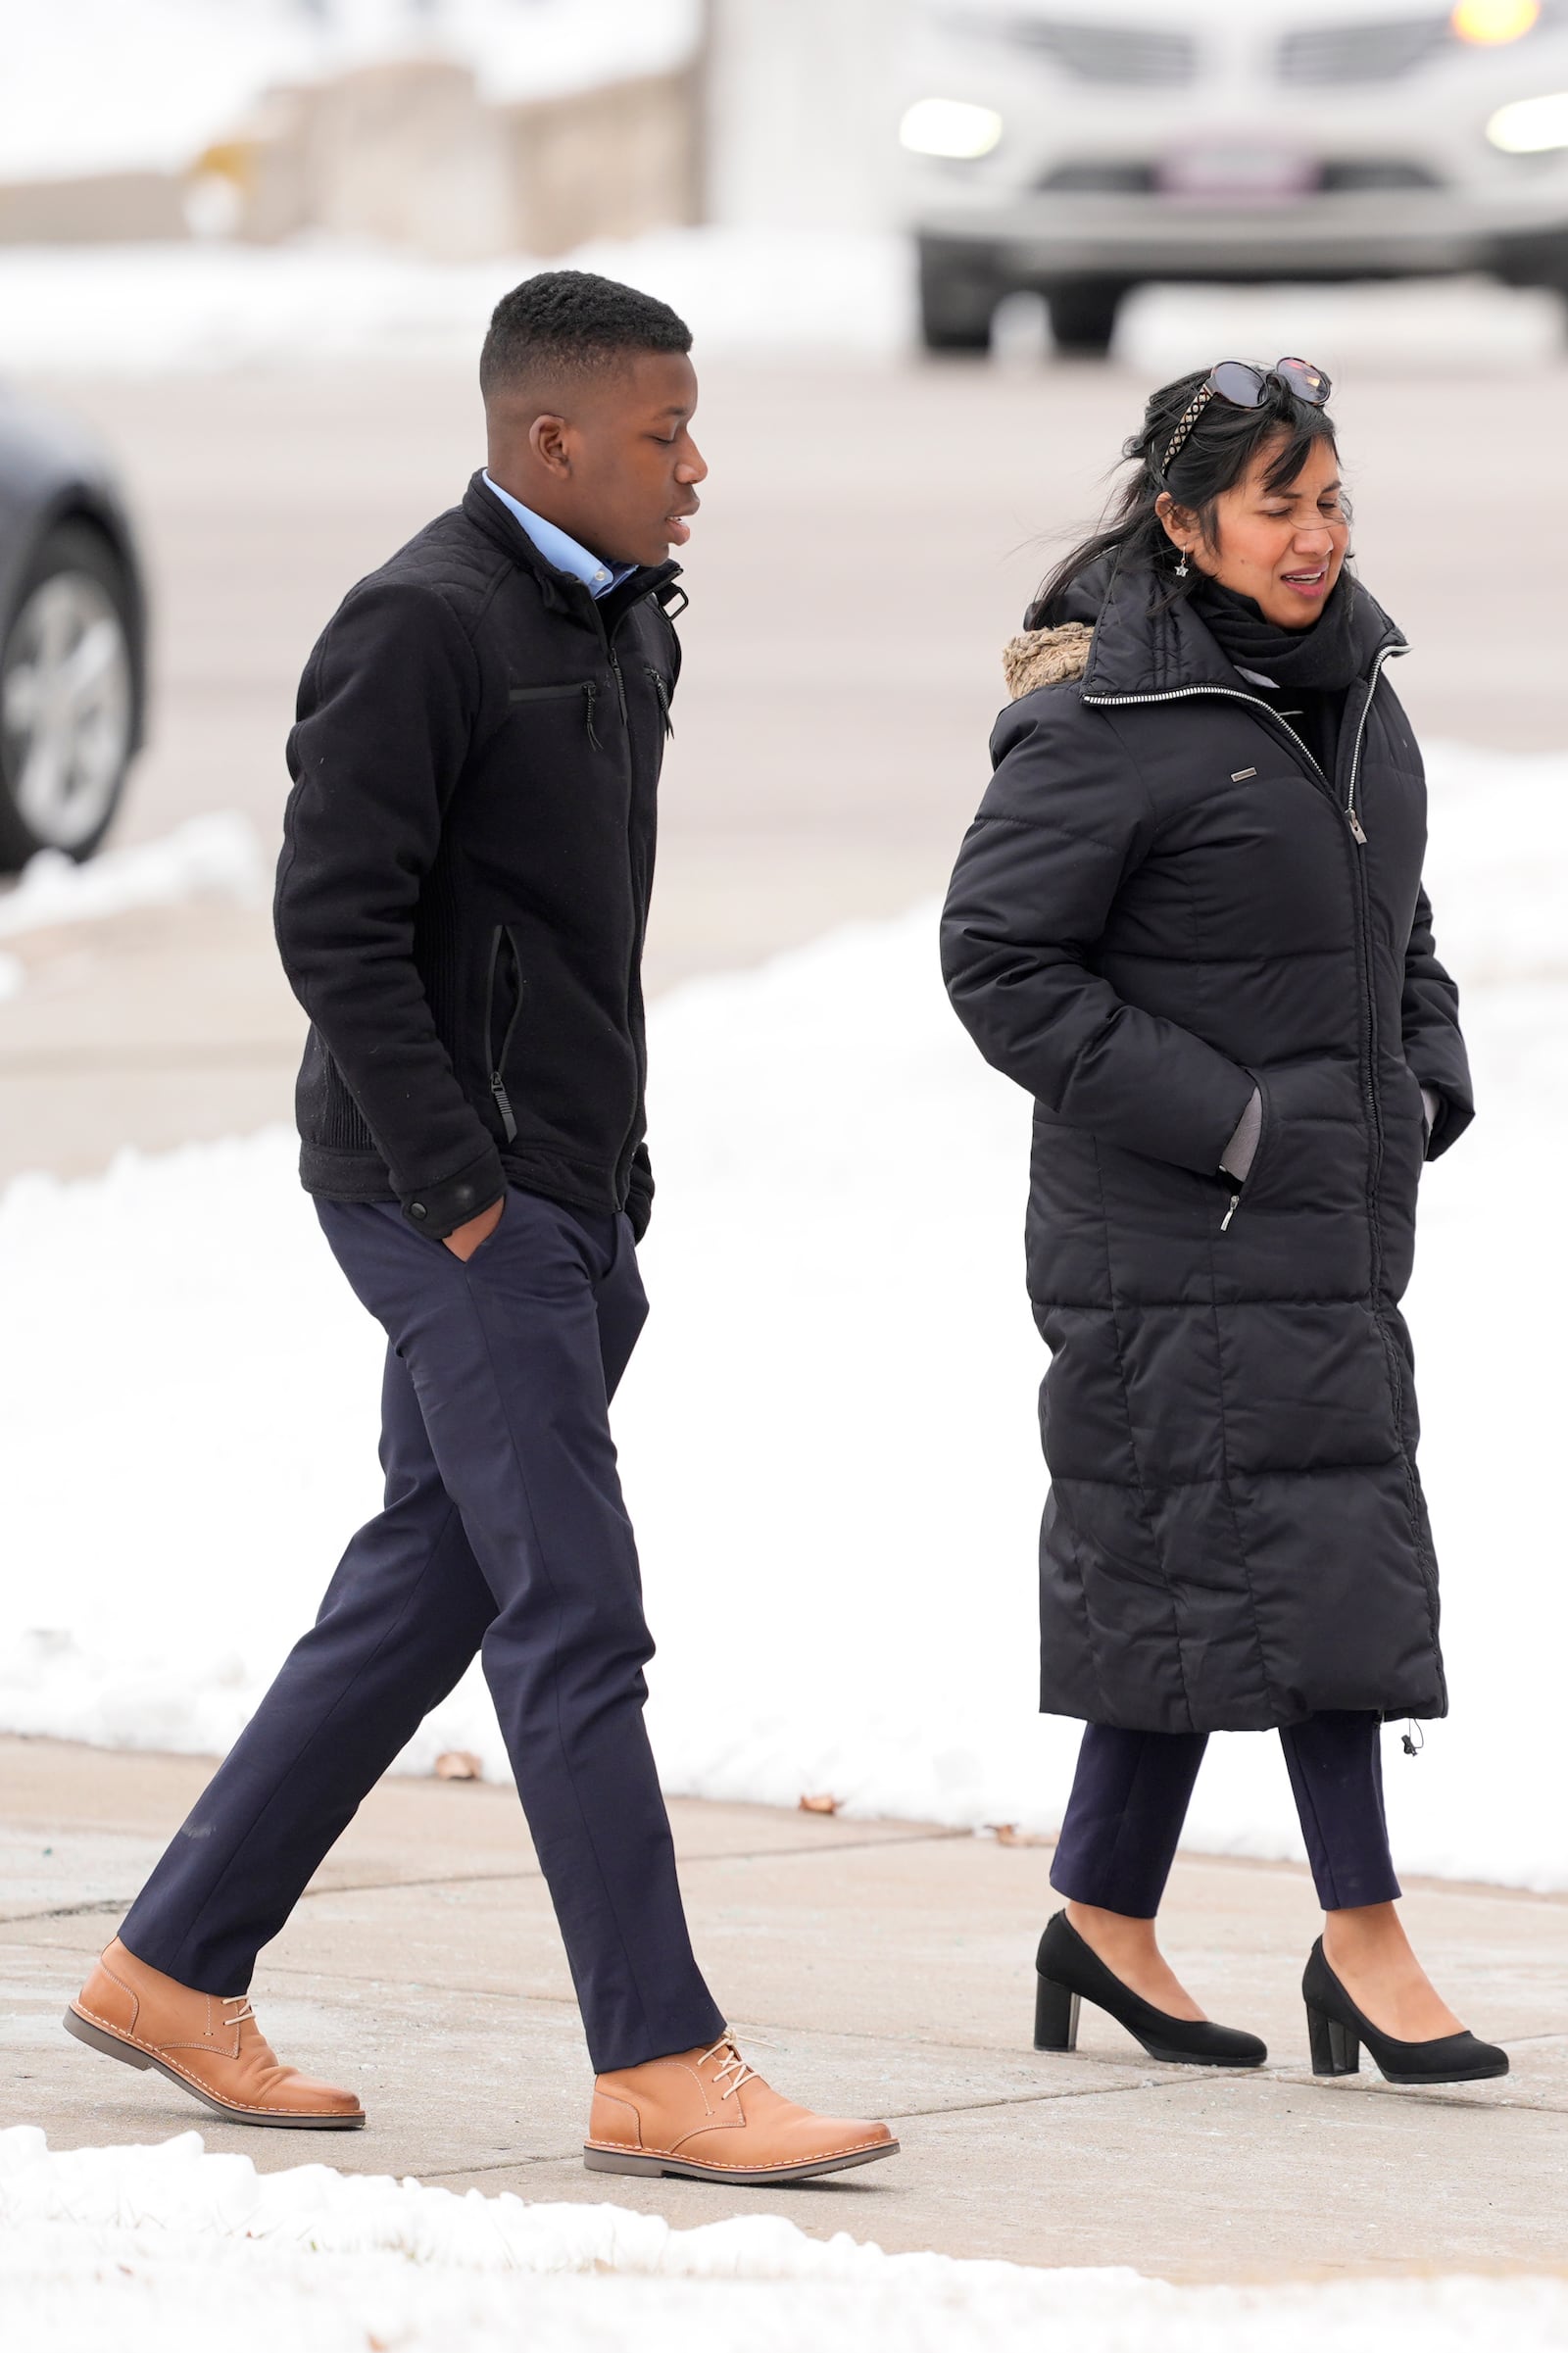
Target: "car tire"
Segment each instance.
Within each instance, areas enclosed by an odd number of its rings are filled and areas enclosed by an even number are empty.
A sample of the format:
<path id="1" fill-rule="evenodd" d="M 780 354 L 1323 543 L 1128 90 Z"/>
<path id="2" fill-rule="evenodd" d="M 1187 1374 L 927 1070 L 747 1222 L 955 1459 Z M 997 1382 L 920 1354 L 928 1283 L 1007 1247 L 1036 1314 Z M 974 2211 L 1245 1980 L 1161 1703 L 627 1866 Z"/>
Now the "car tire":
<path id="1" fill-rule="evenodd" d="M 138 735 L 135 598 L 123 567 L 104 538 L 88 525 L 69 521 L 52 529 L 39 546 L 0 630 L 0 872 L 17 872 L 41 850 L 56 850 L 78 861 L 90 857 L 113 822 Z"/>
<path id="2" fill-rule="evenodd" d="M 1062 281 L 1047 289 L 1047 305 L 1054 341 L 1059 353 L 1084 356 L 1104 357 L 1110 348 L 1121 304 L 1129 288 L 1121 281 L 1095 279 Z"/>
<path id="3" fill-rule="evenodd" d="M 919 310 L 921 340 L 929 353 L 985 355 L 991 348 L 993 319 L 1001 291 L 991 279 L 965 268 L 954 248 L 922 241 L 919 250 Z"/>

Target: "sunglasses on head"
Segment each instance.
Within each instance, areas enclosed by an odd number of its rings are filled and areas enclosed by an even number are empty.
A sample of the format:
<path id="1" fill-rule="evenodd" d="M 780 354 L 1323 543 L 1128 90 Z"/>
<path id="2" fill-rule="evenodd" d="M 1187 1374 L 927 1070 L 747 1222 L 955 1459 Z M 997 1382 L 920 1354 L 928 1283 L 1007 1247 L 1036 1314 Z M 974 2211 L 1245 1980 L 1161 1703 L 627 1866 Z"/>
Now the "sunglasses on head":
<path id="1" fill-rule="evenodd" d="M 1238 361 L 1224 361 L 1216 365 L 1183 415 L 1161 461 L 1160 473 L 1164 476 L 1209 402 L 1216 397 L 1241 408 L 1254 408 L 1263 404 L 1269 379 L 1278 379 L 1299 400 L 1319 408 L 1327 402 L 1332 388 L 1330 379 L 1320 369 L 1298 358 L 1281 358 L 1270 370 Z"/>

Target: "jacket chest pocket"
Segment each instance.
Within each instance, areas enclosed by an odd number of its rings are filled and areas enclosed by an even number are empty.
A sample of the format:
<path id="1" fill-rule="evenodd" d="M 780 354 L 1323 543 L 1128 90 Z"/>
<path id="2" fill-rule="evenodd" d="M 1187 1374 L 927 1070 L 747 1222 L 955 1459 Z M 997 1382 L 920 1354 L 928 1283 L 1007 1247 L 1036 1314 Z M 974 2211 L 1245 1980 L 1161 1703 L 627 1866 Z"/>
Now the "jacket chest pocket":
<path id="1" fill-rule="evenodd" d="M 508 702 L 514 709 L 539 706 L 575 700 L 580 703 L 588 742 L 596 749 L 601 748 L 595 722 L 597 700 L 601 690 L 595 680 L 582 680 L 557 684 L 510 688 Z"/>
<path id="2" fill-rule="evenodd" d="M 521 956 L 514 930 L 509 925 L 496 925 L 492 932 L 485 984 L 483 1052 L 489 1086 L 508 1144 L 515 1140 L 517 1124 L 503 1077 L 507 1058 L 522 1010 L 525 992 Z"/>

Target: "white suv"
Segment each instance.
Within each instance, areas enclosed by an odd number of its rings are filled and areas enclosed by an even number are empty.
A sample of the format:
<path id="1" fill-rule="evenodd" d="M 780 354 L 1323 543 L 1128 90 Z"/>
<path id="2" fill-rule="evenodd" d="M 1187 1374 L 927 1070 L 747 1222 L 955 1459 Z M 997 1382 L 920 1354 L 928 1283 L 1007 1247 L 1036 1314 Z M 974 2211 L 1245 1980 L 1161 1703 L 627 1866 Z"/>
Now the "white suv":
<path id="1" fill-rule="evenodd" d="M 1123 294 L 1143 279 L 1332 280 L 1488 270 L 1508 282 L 1568 289 L 1568 0 L 920 0 L 906 48 L 900 137 L 907 172 L 906 216 L 918 238 L 923 334 L 929 349 L 986 349 L 998 301 L 1018 288 L 1044 292 L 1058 347 L 1103 351 Z"/>

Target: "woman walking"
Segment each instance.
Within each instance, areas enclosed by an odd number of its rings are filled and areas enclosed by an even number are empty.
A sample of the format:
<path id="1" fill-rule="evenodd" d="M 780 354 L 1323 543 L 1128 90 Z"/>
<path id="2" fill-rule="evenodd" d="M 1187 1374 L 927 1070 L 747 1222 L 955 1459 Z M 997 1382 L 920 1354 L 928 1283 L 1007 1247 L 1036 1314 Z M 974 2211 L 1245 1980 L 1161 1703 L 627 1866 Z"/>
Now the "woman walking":
<path id="1" fill-rule="evenodd" d="M 943 923 L 944 969 L 955 1007 L 987 1058 L 1036 1097 L 1028 1241 L 1030 1298 L 1052 1355 L 1041 1401 L 1051 1485 L 1041 1542 L 1042 1707 L 1088 1726 L 1051 1879 L 1067 1902 L 1041 1938 L 1037 2045 L 1071 2048 L 1081 1997 L 1116 2016 L 1159 2059 L 1251 2067 L 1267 2056 L 1257 2037 L 1208 2023 L 1159 1953 L 1155 1917 L 1209 1732 L 1279 1729 L 1325 1922 L 1302 1981 L 1315 2072 L 1353 2072 L 1363 2042 L 1390 2081 L 1443 2083 L 1506 2073 L 1506 2055 L 1463 2031 L 1406 1942 L 1382 1805 L 1380 1723 L 1446 1713 L 1435 1557 L 1414 1460 L 1417 1427 L 1409 1340 L 1397 1304 L 1410 1275 L 1419 1169 L 1461 1135 L 1474 1110 L 1453 985 L 1438 959 L 1421 873 L 1426 817 L 1420 756 L 1383 669 L 1405 640 L 1346 567 L 1348 529 L 1325 376 L 1303 361 L 1265 369 L 1231 361 L 1164 387 L 1151 398 L 1110 524 L 1055 568 L 1004 658 L 1014 701 L 993 734 L 994 778 L 957 860 Z"/>

